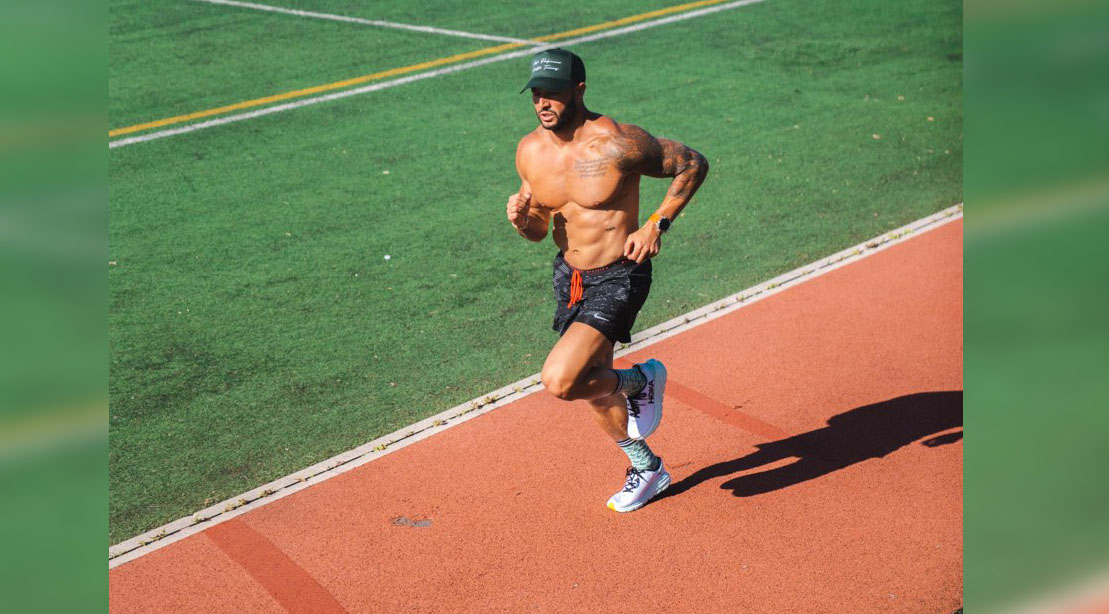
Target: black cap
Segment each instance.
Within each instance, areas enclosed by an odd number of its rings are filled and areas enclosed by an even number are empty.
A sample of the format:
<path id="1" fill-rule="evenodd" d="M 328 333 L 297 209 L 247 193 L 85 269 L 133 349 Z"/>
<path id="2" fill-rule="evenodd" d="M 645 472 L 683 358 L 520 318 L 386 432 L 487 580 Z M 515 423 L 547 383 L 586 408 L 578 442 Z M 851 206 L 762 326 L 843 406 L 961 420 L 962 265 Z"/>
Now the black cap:
<path id="1" fill-rule="evenodd" d="M 531 77 L 520 93 L 531 88 L 539 88 L 550 91 L 557 92 L 573 87 L 585 81 L 586 73 L 583 61 L 579 56 L 567 50 L 559 48 L 554 48 L 537 53 L 531 60 Z"/>

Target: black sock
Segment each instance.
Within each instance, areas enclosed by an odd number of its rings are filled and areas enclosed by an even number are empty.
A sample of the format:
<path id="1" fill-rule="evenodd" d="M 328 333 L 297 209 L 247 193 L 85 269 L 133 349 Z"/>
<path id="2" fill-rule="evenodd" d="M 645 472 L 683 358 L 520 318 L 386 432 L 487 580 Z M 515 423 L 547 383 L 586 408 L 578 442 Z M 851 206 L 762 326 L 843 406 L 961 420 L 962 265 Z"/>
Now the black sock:
<path id="1" fill-rule="evenodd" d="M 639 393 L 646 386 L 646 376 L 637 366 L 630 369 L 613 370 L 618 379 L 617 386 L 615 392 L 619 392 L 629 397 Z"/>

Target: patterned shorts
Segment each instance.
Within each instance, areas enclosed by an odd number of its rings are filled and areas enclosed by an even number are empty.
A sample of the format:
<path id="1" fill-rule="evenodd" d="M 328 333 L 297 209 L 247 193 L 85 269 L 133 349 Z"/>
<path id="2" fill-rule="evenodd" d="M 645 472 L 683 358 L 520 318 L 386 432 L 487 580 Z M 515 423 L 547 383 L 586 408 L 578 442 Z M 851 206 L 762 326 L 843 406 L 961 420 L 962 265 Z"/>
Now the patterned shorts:
<path id="1" fill-rule="evenodd" d="M 650 258 L 639 264 L 624 258 L 606 266 L 587 270 L 576 269 L 567 264 L 561 252 L 553 260 L 553 289 L 557 304 L 552 328 L 562 336 L 573 322 L 582 322 L 600 331 L 611 341 L 629 342 L 631 329 L 640 310 L 648 295 L 652 278 L 652 266 Z"/>

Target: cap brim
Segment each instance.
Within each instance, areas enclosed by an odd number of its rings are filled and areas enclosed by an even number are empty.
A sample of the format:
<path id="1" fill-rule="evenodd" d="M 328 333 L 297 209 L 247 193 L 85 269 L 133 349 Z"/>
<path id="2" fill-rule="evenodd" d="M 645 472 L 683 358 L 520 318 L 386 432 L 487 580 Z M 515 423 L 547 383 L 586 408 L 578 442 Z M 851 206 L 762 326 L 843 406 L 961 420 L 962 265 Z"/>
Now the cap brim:
<path id="1" fill-rule="evenodd" d="M 559 92 L 572 87 L 571 83 L 565 80 L 546 77 L 532 77 L 520 92 L 521 93 L 532 88 L 539 88 L 554 92 Z"/>

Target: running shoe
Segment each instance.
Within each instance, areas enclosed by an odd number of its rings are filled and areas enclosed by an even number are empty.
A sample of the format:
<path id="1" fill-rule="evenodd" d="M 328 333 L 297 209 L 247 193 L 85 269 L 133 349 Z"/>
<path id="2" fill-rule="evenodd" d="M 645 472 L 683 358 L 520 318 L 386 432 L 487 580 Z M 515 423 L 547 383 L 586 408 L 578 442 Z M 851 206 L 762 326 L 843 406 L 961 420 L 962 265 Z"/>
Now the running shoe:
<path id="1" fill-rule="evenodd" d="M 626 404 L 629 416 L 628 423 L 628 436 L 633 439 L 644 439 L 655 431 L 661 420 L 663 396 L 667 375 L 666 369 L 662 363 L 654 359 L 650 359 L 646 362 L 634 365 L 646 376 L 646 383 L 644 387 L 639 393 L 627 397 Z"/>
<path id="2" fill-rule="evenodd" d="M 642 507 L 650 500 L 667 488 L 670 483 L 670 476 L 663 466 L 661 457 L 658 468 L 654 471 L 631 468 L 627 469 L 625 487 L 609 499 L 607 505 L 611 509 L 621 513 L 633 511 Z"/>

